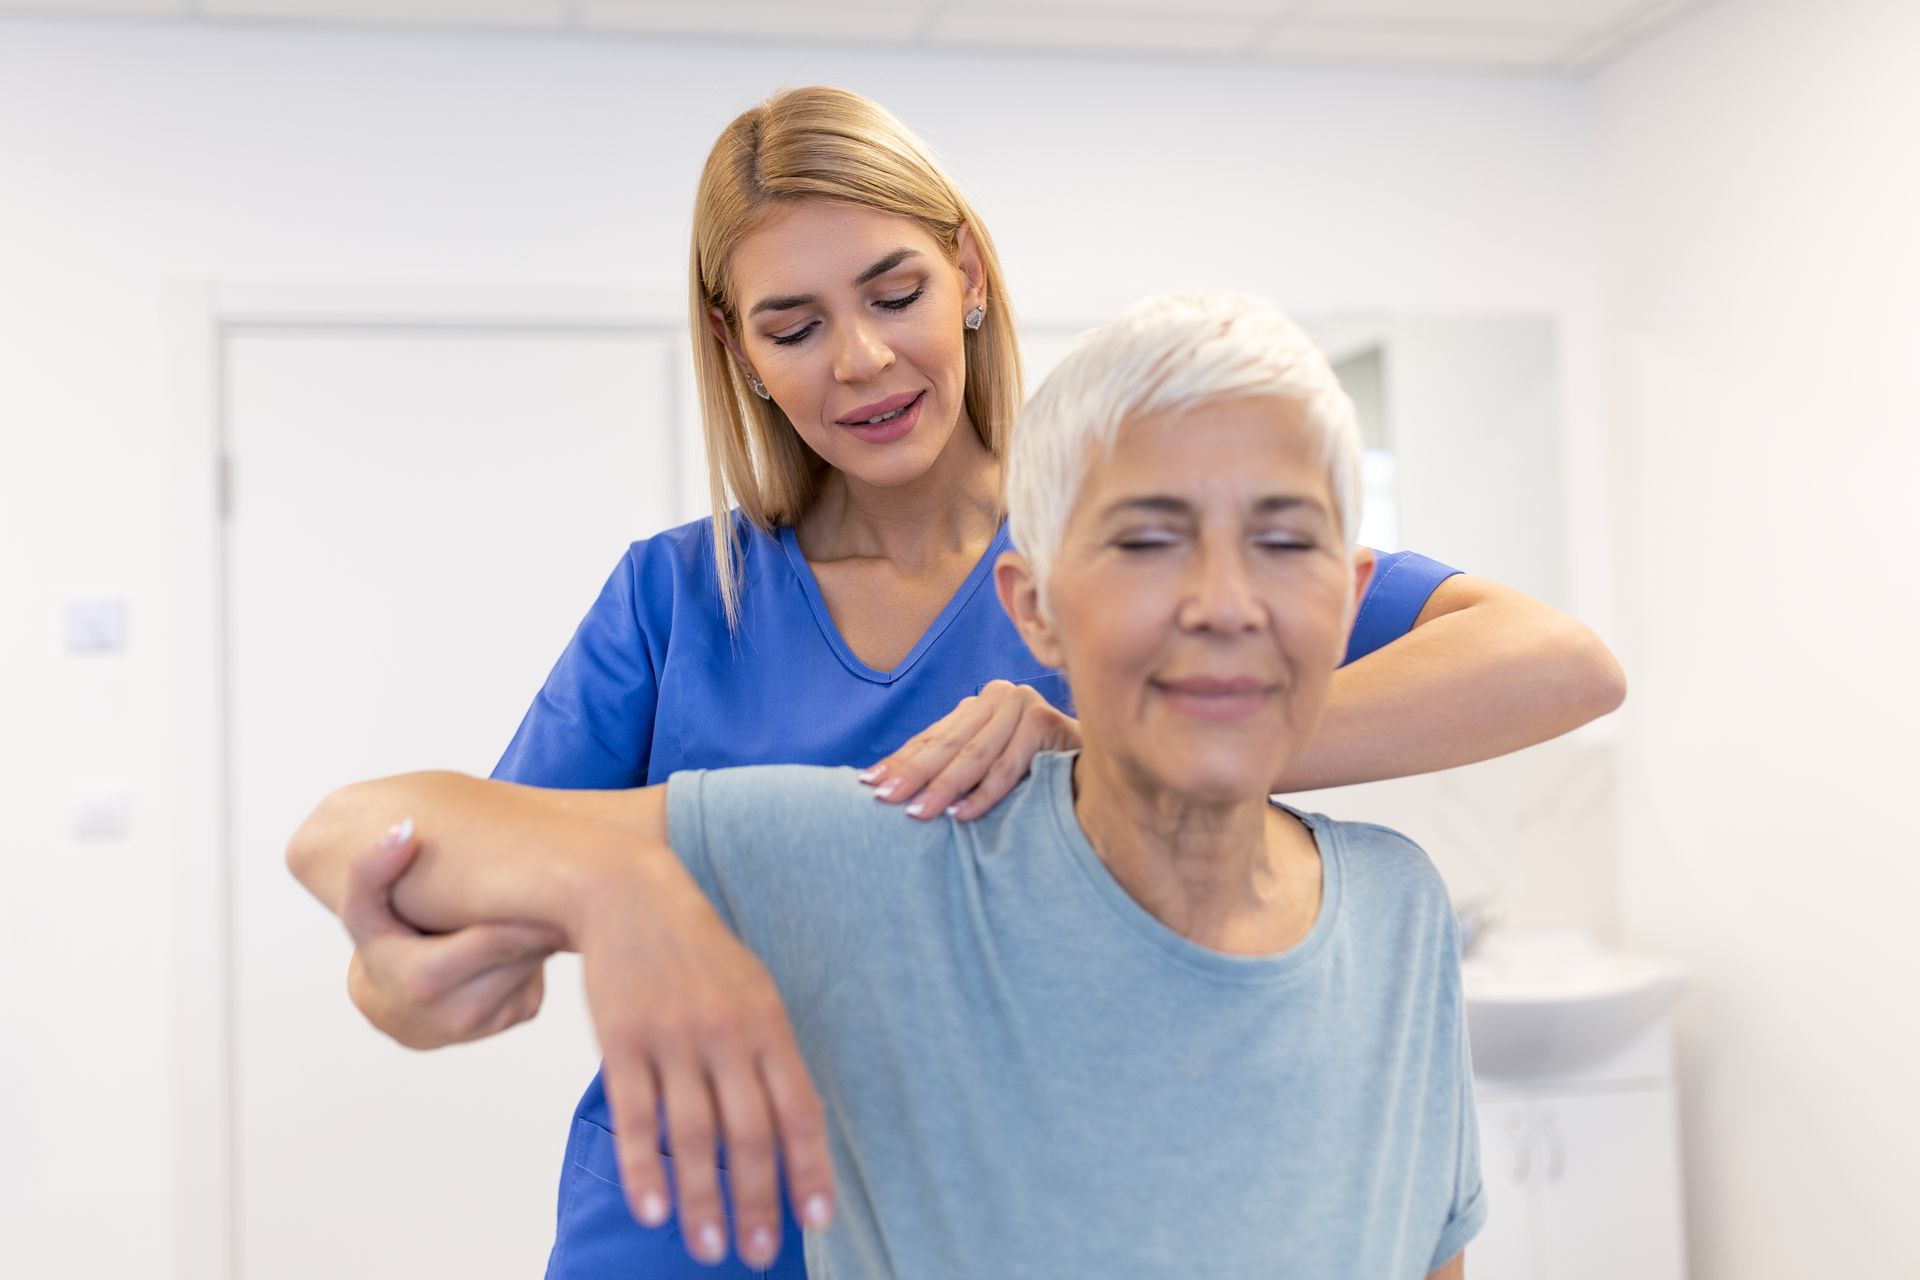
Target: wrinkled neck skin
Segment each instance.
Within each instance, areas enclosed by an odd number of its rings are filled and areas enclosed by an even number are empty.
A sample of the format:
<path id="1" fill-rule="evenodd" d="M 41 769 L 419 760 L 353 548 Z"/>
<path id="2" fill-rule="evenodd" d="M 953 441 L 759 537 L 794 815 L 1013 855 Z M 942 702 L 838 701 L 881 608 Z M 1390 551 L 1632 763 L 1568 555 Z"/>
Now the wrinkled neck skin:
<path id="1" fill-rule="evenodd" d="M 885 559 L 906 573 L 944 563 L 957 553 L 976 558 L 997 533 L 1002 513 L 1001 464 L 982 442 L 968 414 L 963 412 L 935 463 L 923 475 L 900 485 L 876 486 L 838 469 L 828 471 L 815 502 L 795 525 L 796 534 L 808 559 L 831 561 L 855 558 Z"/>
<path id="2" fill-rule="evenodd" d="M 1309 829 L 1260 795 L 1209 805 L 1163 788 L 1090 744 L 1076 759 L 1073 775 L 1075 815 L 1098 856 L 1131 897 L 1166 926 L 1198 945 L 1229 953 L 1256 955 L 1280 950 L 1298 938 L 1303 911 L 1309 921 L 1318 908 L 1319 856 Z"/>

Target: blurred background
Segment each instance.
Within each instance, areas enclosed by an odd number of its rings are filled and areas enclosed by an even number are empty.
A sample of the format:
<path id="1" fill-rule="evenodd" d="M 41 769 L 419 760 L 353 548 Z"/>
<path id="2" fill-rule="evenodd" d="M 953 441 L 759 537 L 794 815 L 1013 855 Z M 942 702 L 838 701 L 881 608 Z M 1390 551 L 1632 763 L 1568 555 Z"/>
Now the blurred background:
<path id="1" fill-rule="evenodd" d="M 1150 291 L 1227 286 L 1276 298 L 1326 344 L 1368 420 L 1370 534 L 1530 591 L 1597 627 L 1627 667 L 1626 708 L 1566 739 L 1466 770 L 1309 797 L 1312 807 L 1397 825 L 1422 842 L 1520 975 L 1563 956 L 1531 1005 L 1491 978 L 1487 1030 L 1481 1140 L 1496 1217 L 1467 1256 L 1479 1276 L 1920 1276 L 1911 1212 L 1920 1139 L 1916 839 L 1904 799 L 1919 761 L 1907 519 L 1920 451 L 1920 6 L 1909 0 L 921 0 L 706 4 L 667 0 L 0 0 L 0 1274 L 85 1277 L 530 1276 L 543 1266 L 568 1115 L 597 1061 L 571 969 L 556 961 L 542 1018 L 489 1044 L 411 1055 L 362 1025 L 345 998 L 346 939 L 283 871 L 284 839 L 324 791 L 353 777 L 423 766 L 486 772 L 626 543 L 702 513 L 705 487 L 684 336 L 688 218 L 698 166 L 723 123 L 778 87 L 828 82 L 882 101 L 941 153 L 1000 244 L 1035 383 L 1077 332 Z M 1578 987 L 1563 957 L 1586 946 L 1659 965 L 1659 1000 L 1607 1006 L 1634 983 Z M 1554 1059 L 1599 1023 L 1555 1023 L 1581 999 L 1622 1019 L 1612 1041 Z"/>

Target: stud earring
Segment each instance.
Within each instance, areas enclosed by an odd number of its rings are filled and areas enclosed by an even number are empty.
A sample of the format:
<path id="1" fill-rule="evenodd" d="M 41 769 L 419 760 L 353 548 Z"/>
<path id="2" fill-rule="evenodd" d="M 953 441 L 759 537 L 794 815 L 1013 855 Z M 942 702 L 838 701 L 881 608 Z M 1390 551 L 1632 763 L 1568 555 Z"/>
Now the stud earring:
<path id="1" fill-rule="evenodd" d="M 980 329 L 984 319 L 985 310 L 984 305 L 974 307 L 965 315 L 963 323 L 968 330 L 975 331 Z"/>
<path id="2" fill-rule="evenodd" d="M 758 397 L 764 400 L 770 400 L 770 394 L 762 382 L 756 377 L 749 375 L 747 379 L 752 390 Z"/>

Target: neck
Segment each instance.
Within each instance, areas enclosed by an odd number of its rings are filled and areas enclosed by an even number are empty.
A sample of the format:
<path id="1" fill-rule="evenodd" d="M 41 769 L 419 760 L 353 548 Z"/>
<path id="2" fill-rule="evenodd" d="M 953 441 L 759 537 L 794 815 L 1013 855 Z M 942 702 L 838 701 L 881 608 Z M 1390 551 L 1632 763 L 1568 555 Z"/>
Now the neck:
<path id="1" fill-rule="evenodd" d="M 827 474 L 816 500 L 797 524 L 796 531 L 809 558 L 828 560 L 859 557 L 885 559 L 908 570 L 937 563 L 959 552 L 976 556 L 997 532 L 1002 513 L 1000 463 L 980 440 L 969 418 L 963 414 L 948 444 L 926 473 L 903 485 L 880 487 L 836 470 Z"/>
<path id="2" fill-rule="evenodd" d="M 1320 866 L 1310 831 L 1260 795 L 1219 803 L 1199 802 L 1157 785 L 1121 762 L 1088 748 L 1075 760 L 1075 814 L 1098 856 L 1129 895 L 1160 922 L 1199 945 L 1236 954 L 1266 954 L 1283 949 L 1303 936 L 1318 911 Z"/>

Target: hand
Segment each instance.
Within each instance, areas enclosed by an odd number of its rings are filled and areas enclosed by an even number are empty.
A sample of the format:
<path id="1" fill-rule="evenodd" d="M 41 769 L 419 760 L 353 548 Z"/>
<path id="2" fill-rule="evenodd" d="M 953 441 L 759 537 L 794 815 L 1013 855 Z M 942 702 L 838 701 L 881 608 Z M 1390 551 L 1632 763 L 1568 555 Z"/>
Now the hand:
<path id="1" fill-rule="evenodd" d="M 1026 775 L 1033 758 L 1039 751 L 1069 749 L 1080 745 L 1078 721 L 1058 711 L 1032 687 L 997 679 L 861 775 L 861 780 L 876 787 L 876 797 L 891 803 L 910 802 L 906 812 L 924 821 L 948 812 L 962 822 L 988 812 Z"/>
<path id="2" fill-rule="evenodd" d="M 492 1036 L 535 1016 L 544 996 L 544 960 L 566 944 L 563 933 L 546 925 L 507 922 L 472 925 L 447 935 L 425 935 L 401 920 L 392 910 L 390 891 L 419 851 L 418 839 L 409 830 L 394 832 L 349 867 L 347 892 L 341 917 L 356 947 L 349 969 L 349 995 L 372 1025 L 408 1048 L 430 1049 Z"/>
<path id="3" fill-rule="evenodd" d="M 760 962 L 730 933 L 691 878 L 668 858 L 648 867 L 629 858 L 598 870 L 571 936 L 582 955 L 587 997 L 604 1058 L 603 1074 L 624 1187 L 635 1219 L 649 1227 L 665 1223 L 670 1200 L 660 1155 L 662 1114 L 670 1143 L 681 1232 L 694 1259 L 711 1265 L 726 1258 L 727 1238 L 717 1181 L 715 1141 L 725 1142 L 740 1258 L 753 1268 L 768 1269 L 778 1253 L 781 1231 L 778 1179 L 783 1167 L 792 1200 L 807 1228 L 825 1227 L 833 1215 L 833 1189 L 823 1110 L 802 1059 L 777 988 Z"/>

